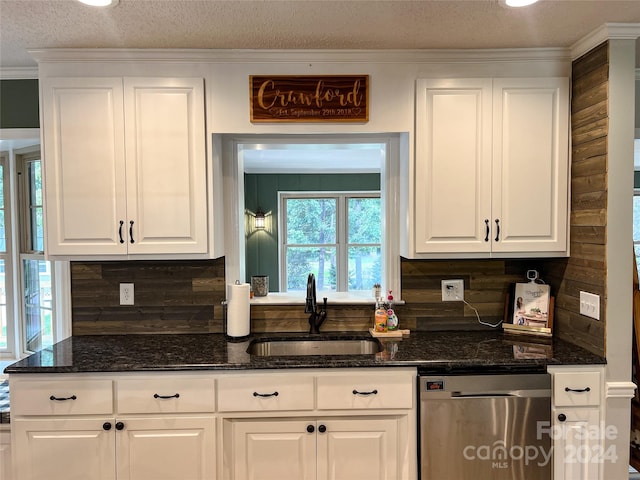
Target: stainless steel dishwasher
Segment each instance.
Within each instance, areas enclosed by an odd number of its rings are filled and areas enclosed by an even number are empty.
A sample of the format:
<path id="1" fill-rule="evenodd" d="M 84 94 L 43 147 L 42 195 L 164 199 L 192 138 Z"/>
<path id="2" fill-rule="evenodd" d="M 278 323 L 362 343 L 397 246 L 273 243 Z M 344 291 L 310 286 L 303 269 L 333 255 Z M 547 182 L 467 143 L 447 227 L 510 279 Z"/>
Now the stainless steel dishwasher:
<path id="1" fill-rule="evenodd" d="M 421 480 L 547 480 L 551 478 L 552 465 L 550 433 L 551 406 L 550 397 L 550 376 L 545 373 L 518 373 L 520 374 L 460 375 L 420 375 L 418 379 L 420 400 L 419 411 L 420 464 Z"/>

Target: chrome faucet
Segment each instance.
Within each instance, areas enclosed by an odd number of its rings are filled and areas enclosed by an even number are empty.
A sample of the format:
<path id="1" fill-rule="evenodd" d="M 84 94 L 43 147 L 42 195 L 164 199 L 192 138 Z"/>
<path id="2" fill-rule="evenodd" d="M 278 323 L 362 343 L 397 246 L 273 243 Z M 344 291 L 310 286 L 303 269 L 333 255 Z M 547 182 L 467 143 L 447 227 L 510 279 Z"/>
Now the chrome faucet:
<path id="1" fill-rule="evenodd" d="M 316 283 L 314 274 L 310 273 L 308 276 L 307 285 L 307 292 L 305 304 L 305 313 L 310 313 L 309 321 L 310 327 L 310 332 L 308 333 L 315 334 L 320 333 L 319 330 L 320 327 L 326 319 L 327 297 L 323 297 L 323 307 L 318 313 L 317 308 L 317 302 Z"/>

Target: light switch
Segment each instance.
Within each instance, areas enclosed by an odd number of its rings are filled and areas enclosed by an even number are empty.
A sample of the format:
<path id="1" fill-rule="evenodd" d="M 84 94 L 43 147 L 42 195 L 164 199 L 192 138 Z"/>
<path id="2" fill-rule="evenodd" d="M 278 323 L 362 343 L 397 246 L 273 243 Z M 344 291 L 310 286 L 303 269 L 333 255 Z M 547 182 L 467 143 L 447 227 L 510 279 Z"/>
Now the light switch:
<path id="1" fill-rule="evenodd" d="M 580 314 L 599 320 L 600 318 L 600 299 L 599 295 L 594 294 L 582 291 L 580 291 Z"/>

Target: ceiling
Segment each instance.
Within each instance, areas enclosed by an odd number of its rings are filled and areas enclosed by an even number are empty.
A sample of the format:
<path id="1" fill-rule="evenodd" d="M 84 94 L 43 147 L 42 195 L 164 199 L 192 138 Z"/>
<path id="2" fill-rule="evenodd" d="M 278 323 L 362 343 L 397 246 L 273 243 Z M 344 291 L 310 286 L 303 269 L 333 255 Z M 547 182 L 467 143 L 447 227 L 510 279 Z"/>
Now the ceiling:
<path id="1" fill-rule="evenodd" d="M 194 49 L 432 49 L 507 48 L 534 47 L 568 47 L 606 23 L 640 23 L 640 1 L 597 0 L 543 0 L 529 7 L 514 9 L 504 6 L 501 0 L 281 0 L 120 0 L 118 6 L 100 9 L 83 5 L 74 0 L 0 0 L 0 68 L 37 66 L 27 50 L 45 48 L 184 48 Z"/>

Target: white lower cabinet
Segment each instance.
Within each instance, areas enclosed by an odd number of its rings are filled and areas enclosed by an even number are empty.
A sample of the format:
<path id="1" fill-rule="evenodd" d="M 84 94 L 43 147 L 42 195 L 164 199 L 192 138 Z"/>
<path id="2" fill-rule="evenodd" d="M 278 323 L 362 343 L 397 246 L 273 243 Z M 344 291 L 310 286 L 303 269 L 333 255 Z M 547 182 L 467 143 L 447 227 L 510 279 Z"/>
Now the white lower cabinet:
<path id="1" fill-rule="evenodd" d="M 12 419 L 13 460 L 16 478 L 23 480 L 86 480 L 90 475 L 93 480 L 108 480 L 115 479 L 115 437 L 113 426 L 115 422 L 114 418 L 98 418 Z"/>
<path id="2" fill-rule="evenodd" d="M 308 373 L 302 372 L 256 376 L 248 375 L 232 375 L 219 379 L 218 408 L 229 413 L 223 413 L 223 478 L 233 480 L 317 480 L 411 480 L 417 478 L 416 418 L 415 397 L 415 371 L 404 369 L 353 370 Z"/>
<path id="3" fill-rule="evenodd" d="M 198 480 L 216 479 L 216 444 L 215 379 L 210 376 L 156 374 L 112 376 L 107 374 L 83 375 L 62 374 L 58 375 L 13 375 L 11 384 L 12 406 L 12 434 L 14 477 L 23 480 Z"/>
<path id="4" fill-rule="evenodd" d="M 22 374 L 11 376 L 13 479 L 28 480 L 264 480 L 416 480 L 417 472 L 415 368 L 350 369 L 243 372 L 111 374 Z"/>
<path id="5" fill-rule="evenodd" d="M 117 480 L 202 480 L 215 478 L 215 416 L 192 417 L 172 416 L 153 416 L 155 417 L 122 418 L 123 430 L 116 433 Z"/>
<path id="6" fill-rule="evenodd" d="M 237 419 L 229 421 L 231 429 L 230 442 L 224 446 L 232 468 L 232 478 L 236 479 L 267 480 L 278 480 L 288 478 L 304 480 L 316 480 L 316 445 L 315 422 L 303 419 Z"/>
<path id="7" fill-rule="evenodd" d="M 325 418 L 321 419 L 237 419 L 231 421 L 230 460 L 234 479 L 267 480 L 295 479 L 306 480 L 368 480 L 401 478 L 398 469 L 399 462 L 397 444 L 398 420 L 394 418 L 363 417 L 356 419 Z"/>
<path id="8" fill-rule="evenodd" d="M 357 419 L 330 419 L 319 421 L 317 440 L 317 464 L 318 480 L 338 480 L 342 479 L 365 480 L 378 480 L 396 478 L 400 478 L 398 467 L 400 463 L 397 446 L 398 442 L 398 418 L 389 418 L 366 417 Z M 323 433 L 322 425 L 327 428 Z"/>
<path id="9" fill-rule="evenodd" d="M 601 480 L 603 463 L 616 461 L 614 447 L 609 450 L 606 444 L 607 428 L 601 416 L 601 405 L 605 405 L 602 397 L 604 390 L 604 368 L 599 366 L 575 366 L 571 367 L 549 367 L 548 371 L 552 376 L 552 416 L 550 433 L 552 439 L 554 480 Z"/>

